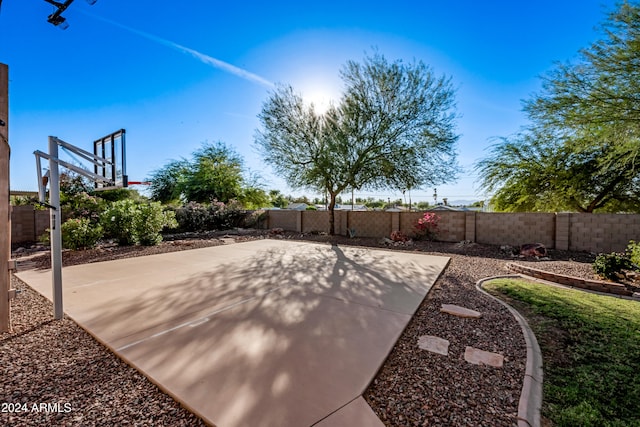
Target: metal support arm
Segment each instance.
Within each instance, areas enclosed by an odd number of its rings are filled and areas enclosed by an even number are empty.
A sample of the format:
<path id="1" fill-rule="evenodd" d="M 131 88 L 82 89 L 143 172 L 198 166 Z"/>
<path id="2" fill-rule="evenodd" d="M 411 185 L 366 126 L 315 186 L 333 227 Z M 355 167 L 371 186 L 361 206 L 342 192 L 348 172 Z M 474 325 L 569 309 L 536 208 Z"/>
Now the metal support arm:
<path id="1" fill-rule="evenodd" d="M 92 172 L 87 171 L 81 168 L 62 160 L 58 158 L 55 158 L 41 151 L 37 150 L 33 152 L 36 157 L 41 157 L 46 159 L 57 163 L 62 166 L 88 178 L 92 180 L 107 183 L 105 184 L 116 185 L 113 181 L 109 179 L 99 175 Z"/>

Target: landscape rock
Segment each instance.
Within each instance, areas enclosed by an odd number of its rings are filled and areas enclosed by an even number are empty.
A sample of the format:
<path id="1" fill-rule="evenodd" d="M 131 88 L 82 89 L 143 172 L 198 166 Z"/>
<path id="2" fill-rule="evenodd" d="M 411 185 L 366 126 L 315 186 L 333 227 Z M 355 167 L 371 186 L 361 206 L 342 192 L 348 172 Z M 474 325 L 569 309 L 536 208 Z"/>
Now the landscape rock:
<path id="1" fill-rule="evenodd" d="M 448 350 L 450 342 L 448 340 L 435 336 L 428 335 L 424 335 L 419 337 L 418 341 L 418 345 L 420 349 L 426 350 L 434 353 L 446 356 L 448 355 Z"/>
<path id="2" fill-rule="evenodd" d="M 530 243 L 528 244 L 524 244 L 520 246 L 520 250 L 519 252 L 520 256 L 529 257 L 547 257 L 547 249 L 543 244 L 539 243 Z"/>
<path id="3" fill-rule="evenodd" d="M 448 304 L 442 304 L 440 311 L 449 314 L 460 317 L 471 318 L 479 318 L 483 315 L 480 312 L 456 305 Z"/>
<path id="4" fill-rule="evenodd" d="M 503 355 L 482 350 L 473 347 L 467 346 L 465 349 L 464 357 L 467 362 L 478 365 L 486 365 L 495 367 L 500 368 L 503 366 L 504 359 Z"/>

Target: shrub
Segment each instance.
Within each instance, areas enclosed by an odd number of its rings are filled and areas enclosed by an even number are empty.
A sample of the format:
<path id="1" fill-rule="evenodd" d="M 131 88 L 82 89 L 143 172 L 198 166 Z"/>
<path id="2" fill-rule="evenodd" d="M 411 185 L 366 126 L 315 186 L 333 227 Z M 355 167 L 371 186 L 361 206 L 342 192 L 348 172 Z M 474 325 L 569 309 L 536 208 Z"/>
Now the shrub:
<path id="1" fill-rule="evenodd" d="M 610 280 L 617 280 L 617 273 L 620 273 L 624 269 L 632 269 L 632 264 L 629 258 L 624 254 L 613 252 L 609 254 L 601 254 L 597 256 L 593 264 L 593 268 L 597 275 Z"/>
<path id="2" fill-rule="evenodd" d="M 397 242 L 406 242 L 410 240 L 410 238 L 404 233 L 401 231 L 398 230 L 391 232 L 390 237 L 392 241 Z"/>
<path id="3" fill-rule="evenodd" d="M 63 223 L 61 227 L 62 243 L 63 247 L 74 250 L 90 248 L 94 247 L 99 240 L 103 237 L 103 231 L 101 226 L 93 223 L 87 218 L 72 218 Z"/>
<path id="4" fill-rule="evenodd" d="M 113 238 L 117 241 L 119 245 L 131 245 L 136 243 L 135 223 L 138 222 L 136 204 L 133 200 L 124 200 L 113 202 L 104 212 L 101 217 L 101 223 L 105 233 L 105 237 Z"/>
<path id="5" fill-rule="evenodd" d="M 182 231 L 192 231 L 196 232 L 200 231 L 219 230 L 234 228 L 241 225 L 247 215 L 238 203 L 234 201 L 226 203 L 214 201 L 212 204 L 203 204 L 191 202 L 176 210 L 176 219 L 178 224 L 178 228 Z"/>
<path id="6" fill-rule="evenodd" d="M 243 220 L 243 226 L 249 228 L 263 228 L 264 224 L 268 217 L 267 212 L 262 210 L 255 210 L 257 211 L 252 211 L 246 214 Z"/>
<path id="7" fill-rule="evenodd" d="M 432 212 L 426 212 L 423 216 L 416 221 L 414 225 L 415 234 L 417 239 L 421 239 L 434 240 L 437 234 L 440 217 Z"/>
<path id="8" fill-rule="evenodd" d="M 103 190 L 99 192 L 100 198 L 106 201 L 110 202 L 114 202 L 127 199 L 133 199 L 140 198 L 137 191 L 126 188 L 113 188 L 115 189 Z"/>
<path id="9" fill-rule="evenodd" d="M 50 228 L 45 229 L 45 232 L 38 237 L 38 241 L 42 244 L 46 246 L 50 246 Z"/>
<path id="10" fill-rule="evenodd" d="M 135 230 L 138 243 L 147 246 L 152 246 L 162 242 L 162 237 L 160 233 L 164 228 L 174 228 L 178 225 L 175 219 L 175 215 L 172 211 L 164 210 L 159 202 L 138 204 L 137 222 L 135 226 Z"/>
<path id="11" fill-rule="evenodd" d="M 159 202 L 153 202 L 143 203 L 128 199 L 113 202 L 103 214 L 101 218 L 101 222 L 105 231 L 105 236 L 113 238 L 121 245 L 131 245 L 133 244 L 154 245 L 158 243 L 162 240 L 160 233 L 164 227 L 172 228 L 177 226 L 174 213 L 170 211 L 165 211 Z"/>
<path id="12" fill-rule="evenodd" d="M 77 218 L 75 219 L 84 218 L 89 219 L 92 223 L 97 224 L 103 211 L 106 209 L 106 202 L 100 198 L 90 195 L 86 191 L 72 194 L 61 196 L 61 206 L 63 213 L 63 218 Z"/>
<path id="13" fill-rule="evenodd" d="M 640 242 L 636 242 L 633 240 L 631 240 L 628 245 L 626 252 L 627 256 L 634 265 L 634 269 L 640 267 Z"/>
<path id="14" fill-rule="evenodd" d="M 202 204 L 194 202 L 190 202 L 175 210 L 175 217 L 180 231 L 204 231 L 206 228 L 208 214 L 207 207 Z"/>
<path id="15" fill-rule="evenodd" d="M 219 202 L 215 201 L 209 207 L 211 217 L 210 230 L 221 230 L 234 228 L 240 226 L 243 222 L 247 214 L 242 208 L 241 204 L 236 201 L 231 200 L 226 204 L 222 202 Z"/>

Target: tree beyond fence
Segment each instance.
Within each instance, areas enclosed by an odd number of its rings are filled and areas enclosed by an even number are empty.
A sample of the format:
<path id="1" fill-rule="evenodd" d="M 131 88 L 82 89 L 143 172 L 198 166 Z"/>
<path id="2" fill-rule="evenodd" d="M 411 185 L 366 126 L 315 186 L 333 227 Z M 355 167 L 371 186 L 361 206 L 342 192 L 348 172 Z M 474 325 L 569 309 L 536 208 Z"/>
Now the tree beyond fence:
<path id="1" fill-rule="evenodd" d="M 485 244 L 502 245 L 518 245 L 535 242 L 543 244 L 547 247 L 562 250 L 601 252 L 624 251 L 630 240 L 640 240 L 640 215 L 634 214 L 535 213 L 488 213 L 459 211 L 461 212 L 438 212 L 437 215 L 441 217 L 438 228 L 437 240 L 448 242 L 468 241 Z M 358 237 L 388 238 L 392 231 L 399 230 L 409 235 L 413 234 L 415 222 L 424 214 L 419 212 L 336 211 L 336 234 L 349 235 L 349 230 Z M 327 232 L 329 224 L 328 213 L 323 211 L 301 211 L 274 210 L 268 211 L 267 228 L 281 228 L 288 231 L 307 232 Z"/>

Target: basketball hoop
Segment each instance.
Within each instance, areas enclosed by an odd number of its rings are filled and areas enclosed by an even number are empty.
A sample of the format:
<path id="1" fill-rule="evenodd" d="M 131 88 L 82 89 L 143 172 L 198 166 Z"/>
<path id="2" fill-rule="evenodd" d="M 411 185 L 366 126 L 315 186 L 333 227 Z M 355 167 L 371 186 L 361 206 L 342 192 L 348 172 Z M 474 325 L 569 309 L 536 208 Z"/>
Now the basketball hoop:
<path id="1" fill-rule="evenodd" d="M 96 183 L 96 190 L 103 190 L 121 188 L 126 188 L 128 184 L 128 178 L 126 174 L 126 160 L 125 129 L 120 130 L 93 142 L 93 154 L 53 136 L 49 136 L 49 153 L 35 150 L 39 195 L 39 201 L 50 208 L 50 231 L 53 299 L 54 319 L 58 320 L 63 318 L 62 267 L 62 248 L 60 194 L 60 177 L 59 170 L 60 166 L 64 167 L 92 180 Z M 58 146 L 75 154 L 94 165 L 94 173 L 59 159 Z M 41 159 L 49 160 L 49 170 L 46 175 L 42 174 Z M 45 204 L 46 184 L 50 184 L 49 203 Z"/>

